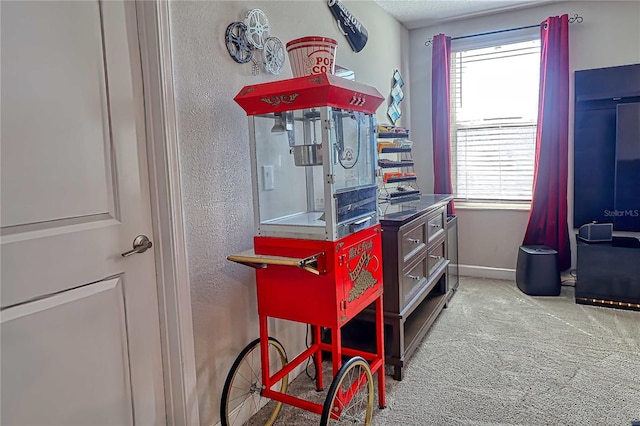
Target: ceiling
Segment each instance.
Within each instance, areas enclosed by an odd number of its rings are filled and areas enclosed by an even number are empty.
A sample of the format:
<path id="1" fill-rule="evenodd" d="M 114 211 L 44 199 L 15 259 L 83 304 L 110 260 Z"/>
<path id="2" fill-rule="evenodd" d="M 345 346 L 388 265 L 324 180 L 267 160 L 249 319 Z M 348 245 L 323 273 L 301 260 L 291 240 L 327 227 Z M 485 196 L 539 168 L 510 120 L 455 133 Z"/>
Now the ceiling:
<path id="1" fill-rule="evenodd" d="M 441 22 L 498 12 L 523 8 L 560 0 L 372 0 L 409 29 L 413 29 L 433 25 Z"/>

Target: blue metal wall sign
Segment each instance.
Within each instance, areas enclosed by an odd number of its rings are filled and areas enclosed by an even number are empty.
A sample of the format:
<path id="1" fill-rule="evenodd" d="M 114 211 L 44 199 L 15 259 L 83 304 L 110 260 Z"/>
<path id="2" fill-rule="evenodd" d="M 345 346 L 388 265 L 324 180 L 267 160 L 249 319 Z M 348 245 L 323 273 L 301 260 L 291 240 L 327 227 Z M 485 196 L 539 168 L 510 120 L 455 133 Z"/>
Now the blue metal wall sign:
<path id="1" fill-rule="evenodd" d="M 368 40 L 368 33 L 366 29 L 348 9 L 342 4 L 340 0 L 328 0 L 327 3 L 341 31 L 346 38 L 353 51 L 360 52 L 366 44 Z"/>

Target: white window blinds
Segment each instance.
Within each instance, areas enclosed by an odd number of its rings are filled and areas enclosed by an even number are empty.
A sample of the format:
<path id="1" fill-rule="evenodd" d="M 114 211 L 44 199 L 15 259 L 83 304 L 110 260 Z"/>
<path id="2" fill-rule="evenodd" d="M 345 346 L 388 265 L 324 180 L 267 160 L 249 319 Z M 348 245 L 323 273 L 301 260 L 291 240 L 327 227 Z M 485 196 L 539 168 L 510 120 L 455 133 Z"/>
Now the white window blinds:
<path id="1" fill-rule="evenodd" d="M 452 53 L 451 76 L 451 128 L 452 178 L 456 200 L 488 202 L 531 201 L 537 115 L 540 57 L 540 40 L 535 40 Z"/>

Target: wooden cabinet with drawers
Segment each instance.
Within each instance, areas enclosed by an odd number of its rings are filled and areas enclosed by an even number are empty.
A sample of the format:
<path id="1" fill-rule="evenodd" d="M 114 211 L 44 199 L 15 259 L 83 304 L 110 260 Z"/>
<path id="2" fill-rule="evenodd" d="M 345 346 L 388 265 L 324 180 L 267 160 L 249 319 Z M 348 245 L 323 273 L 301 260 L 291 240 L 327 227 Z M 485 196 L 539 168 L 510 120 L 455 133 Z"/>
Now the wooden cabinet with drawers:
<path id="1" fill-rule="evenodd" d="M 452 196 L 440 195 L 422 195 L 419 200 L 399 206 L 390 206 L 381 216 L 382 232 L 385 327 L 386 363 L 394 366 L 394 379 L 401 380 L 403 376 L 403 367 L 447 302 L 447 269 L 446 206 Z"/>
<path id="2" fill-rule="evenodd" d="M 447 247 L 448 249 L 446 207 L 453 197 L 449 195 L 420 195 L 413 200 L 399 203 L 380 203 L 379 218 L 382 230 L 383 297 L 385 348 L 385 363 L 394 366 L 394 379 L 402 380 L 405 365 L 449 299 Z M 365 350 L 374 351 L 376 346 L 373 309 L 367 309 L 343 328 L 343 340 L 345 344 Z"/>

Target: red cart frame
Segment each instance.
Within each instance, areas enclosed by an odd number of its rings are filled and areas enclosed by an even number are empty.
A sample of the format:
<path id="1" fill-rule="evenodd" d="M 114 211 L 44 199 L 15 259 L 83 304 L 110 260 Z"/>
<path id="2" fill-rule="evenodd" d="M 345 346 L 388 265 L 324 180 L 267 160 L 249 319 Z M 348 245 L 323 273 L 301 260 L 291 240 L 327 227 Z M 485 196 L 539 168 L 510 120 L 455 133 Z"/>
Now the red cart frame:
<path id="1" fill-rule="evenodd" d="M 314 357 L 316 370 L 316 387 L 323 390 L 322 363 L 323 351 L 331 353 L 334 379 L 342 365 L 343 356 L 361 357 L 368 362 L 372 374 L 378 373 L 378 402 L 381 409 L 386 405 L 385 389 L 382 284 L 381 225 L 376 225 L 335 241 L 324 241 L 255 236 L 253 241 L 256 249 L 228 257 L 227 259 L 257 268 L 256 277 L 262 372 L 262 395 L 267 398 L 323 415 L 324 405 L 319 404 L 273 390 L 272 387 L 309 358 Z M 313 343 L 278 371 L 270 373 L 268 317 L 278 318 L 308 324 L 312 327 Z M 341 328 L 358 314 L 368 307 L 374 311 L 376 340 L 375 353 L 343 345 Z M 363 384 L 359 380 L 345 392 L 338 388 L 336 399 L 338 404 L 331 409 L 331 418 L 339 417 L 344 402 L 348 402 Z M 322 329 L 331 329 L 331 342 L 325 342 L 322 337 Z"/>

